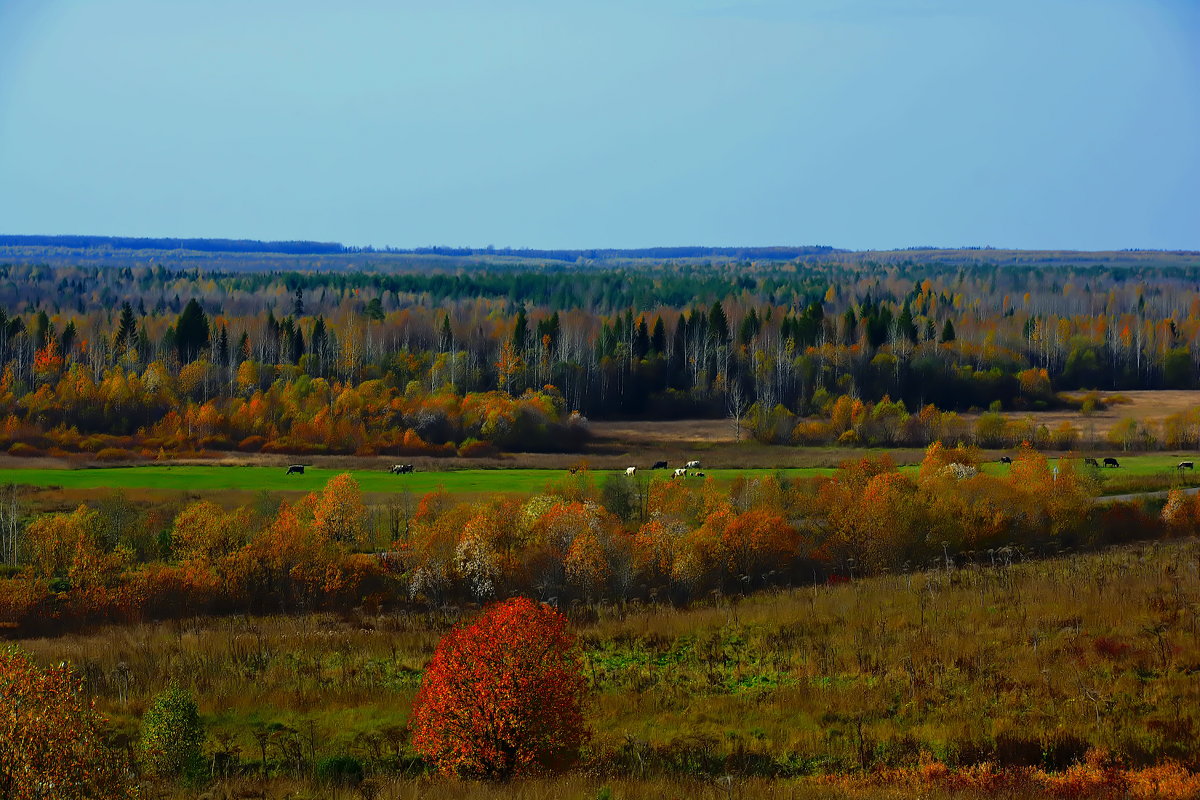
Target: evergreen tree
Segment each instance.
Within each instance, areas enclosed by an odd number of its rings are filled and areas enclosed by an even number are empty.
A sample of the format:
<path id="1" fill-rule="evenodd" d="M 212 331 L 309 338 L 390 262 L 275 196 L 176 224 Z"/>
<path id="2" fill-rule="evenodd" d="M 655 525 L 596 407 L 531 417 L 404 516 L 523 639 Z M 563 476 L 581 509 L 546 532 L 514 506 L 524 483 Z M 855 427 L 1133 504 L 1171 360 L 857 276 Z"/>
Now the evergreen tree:
<path id="1" fill-rule="evenodd" d="M 512 338 L 512 343 L 518 352 L 523 352 L 527 346 L 528 334 L 528 322 L 525 310 L 523 306 L 518 312 Z"/>
<path id="2" fill-rule="evenodd" d="M 639 321 L 634 338 L 633 347 L 633 354 L 636 359 L 644 359 L 650 348 L 650 339 L 648 329 L 644 318 Z"/>
<path id="3" fill-rule="evenodd" d="M 912 343 L 916 344 L 918 336 L 918 330 L 913 318 L 908 302 L 905 302 L 898 320 L 898 327 L 900 335 L 906 338 Z"/>
<path id="4" fill-rule="evenodd" d="M 178 318 L 175 328 L 175 345 L 181 363 L 189 363 L 197 358 L 209 345 L 210 339 L 208 318 L 197 301 L 193 298 L 187 304 Z"/>
<path id="5" fill-rule="evenodd" d="M 48 316 L 44 310 L 39 310 L 35 320 L 35 329 L 34 333 L 35 347 L 39 349 L 43 348 L 49 340 L 53 338 L 53 326 L 50 321 Z"/>
<path id="6" fill-rule="evenodd" d="M 322 317 L 318 317 L 314 323 L 311 335 L 311 351 L 319 358 L 323 358 L 327 342 L 328 336 L 326 326 Z"/>
<path id="7" fill-rule="evenodd" d="M 222 364 L 228 363 L 229 359 L 229 343 L 227 327 L 222 324 L 217 341 L 217 359 Z"/>
<path id="8" fill-rule="evenodd" d="M 292 364 L 298 364 L 300 360 L 305 354 L 305 341 L 302 331 L 297 327 L 294 332 L 291 342 L 290 355 Z"/>
<path id="9" fill-rule="evenodd" d="M 124 302 L 120 314 L 117 330 L 114 336 L 113 350 L 119 357 L 129 348 L 137 348 L 137 325 L 133 310 L 129 302 Z"/>
<path id="10" fill-rule="evenodd" d="M 761 328 L 761 324 L 756 312 L 752 307 L 743 319 L 739 328 L 738 343 L 744 346 L 749 345 L 752 340 L 757 336 Z"/>
<path id="11" fill-rule="evenodd" d="M 945 321 L 942 331 L 940 341 L 943 343 L 954 341 L 956 337 L 955 329 L 950 319 L 948 317 Z"/>
<path id="12" fill-rule="evenodd" d="M 857 318 L 852 308 L 848 308 L 843 316 L 844 330 L 844 343 L 848 345 L 853 344 L 857 338 Z"/>
<path id="13" fill-rule="evenodd" d="M 60 347 L 61 351 L 64 356 L 69 354 L 72 346 L 77 338 L 77 327 L 72 319 L 64 328 L 63 332 L 60 337 Z"/>
<path id="14" fill-rule="evenodd" d="M 665 327 L 661 316 L 657 317 L 651 333 L 650 342 L 650 352 L 661 354 L 665 352 Z"/>
<path id="15" fill-rule="evenodd" d="M 709 313 L 708 327 L 709 333 L 718 344 L 723 344 L 727 342 L 729 338 L 729 327 L 727 318 L 721 303 L 718 301 L 713 303 Z"/>

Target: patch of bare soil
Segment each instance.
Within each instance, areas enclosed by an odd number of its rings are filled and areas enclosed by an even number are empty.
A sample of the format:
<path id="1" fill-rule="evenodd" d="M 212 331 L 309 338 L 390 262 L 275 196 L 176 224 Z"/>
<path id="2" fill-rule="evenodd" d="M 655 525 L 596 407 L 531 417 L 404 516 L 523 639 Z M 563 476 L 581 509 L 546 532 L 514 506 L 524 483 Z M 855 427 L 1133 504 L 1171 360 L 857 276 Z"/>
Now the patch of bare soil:
<path id="1" fill-rule="evenodd" d="M 729 419 L 692 419 L 688 420 L 645 421 L 590 421 L 589 426 L 594 438 L 599 442 L 610 441 L 624 444 L 631 443 L 639 444 L 658 443 L 700 442 L 707 443 L 733 442 L 735 438 L 735 427 Z M 743 440 L 748 433 L 743 429 Z"/>

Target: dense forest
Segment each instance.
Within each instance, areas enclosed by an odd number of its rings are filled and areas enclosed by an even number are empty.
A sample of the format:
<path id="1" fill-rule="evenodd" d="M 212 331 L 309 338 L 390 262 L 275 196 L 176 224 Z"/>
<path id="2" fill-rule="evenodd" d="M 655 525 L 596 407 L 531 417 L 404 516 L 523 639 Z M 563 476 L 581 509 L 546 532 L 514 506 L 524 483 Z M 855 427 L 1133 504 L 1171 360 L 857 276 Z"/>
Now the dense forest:
<path id="1" fill-rule="evenodd" d="M 7 449 L 135 452 L 219 450 L 451 454 L 467 447 L 574 449 L 586 436 L 585 418 L 737 417 L 757 438 L 770 442 L 920 444 L 941 439 L 997 444 L 1073 445 L 1068 431 L 996 433 L 995 442 L 956 421 L 961 411 L 1040 410 L 1061 405 L 1061 390 L 1195 388 L 1200 372 L 1200 264 L 1024 268 L 989 264 L 792 260 L 694 264 L 664 261 L 629 268 L 494 264 L 474 268 L 248 272 L 184 268 L 0 265 L 0 410 Z M 1168 430 L 1129 430 L 1126 443 L 1185 445 L 1200 435 L 1194 420 L 1182 420 Z"/>

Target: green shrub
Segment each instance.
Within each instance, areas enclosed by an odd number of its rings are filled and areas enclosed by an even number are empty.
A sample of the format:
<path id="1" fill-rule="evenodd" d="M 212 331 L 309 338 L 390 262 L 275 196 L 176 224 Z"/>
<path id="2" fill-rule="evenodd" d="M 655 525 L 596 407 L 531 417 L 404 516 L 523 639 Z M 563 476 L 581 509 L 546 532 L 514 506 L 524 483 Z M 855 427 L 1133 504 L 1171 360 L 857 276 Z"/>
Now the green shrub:
<path id="1" fill-rule="evenodd" d="M 200 719 L 196 702 L 192 694 L 172 683 L 154 698 L 142 719 L 140 748 L 144 765 L 149 773 L 167 777 L 194 777 L 202 767 L 201 748 L 205 738 L 203 723 Z"/>
<path id="2" fill-rule="evenodd" d="M 363 780 L 364 772 L 363 766 L 359 760 L 350 756 L 340 755 L 325 758 L 318 762 L 316 772 L 319 779 L 328 783 L 344 785 L 357 785 Z"/>

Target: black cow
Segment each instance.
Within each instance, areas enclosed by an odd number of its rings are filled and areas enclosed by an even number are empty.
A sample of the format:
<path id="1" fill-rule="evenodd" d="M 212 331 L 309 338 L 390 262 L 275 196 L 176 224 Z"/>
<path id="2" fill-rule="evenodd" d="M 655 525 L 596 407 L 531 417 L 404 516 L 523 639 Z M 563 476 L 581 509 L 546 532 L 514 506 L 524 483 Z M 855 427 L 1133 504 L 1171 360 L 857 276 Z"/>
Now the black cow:
<path id="1" fill-rule="evenodd" d="M 1178 464 L 1177 467 L 1178 470 L 1185 470 L 1183 469 L 1194 470 L 1194 462 L 1190 461 L 1183 461 Z"/>
<path id="2" fill-rule="evenodd" d="M 1097 467 L 1098 469 L 1099 464 L 1095 458 L 1091 457 L 1085 457 L 1084 462 L 1085 466 Z"/>
<path id="3" fill-rule="evenodd" d="M 652 469 L 665 469 L 669 466 L 667 461 L 657 461 L 653 464 Z"/>
<path id="4" fill-rule="evenodd" d="M 1007 464 L 1011 465 L 1012 461 L 1011 457 L 1007 456 L 1002 456 L 998 461 L 1003 464 Z"/>
<path id="5" fill-rule="evenodd" d="M 411 464 L 394 464 L 390 469 L 391 474 L 406 474 L 414 472 L 414 466 Z"/>
<path id="6" fill-rule="evenodd" d="M 1118 468 L 1120 465 L 1117 459 L 1112 457 L 1105 457 L 1103 460 L 1103 466 L 1106 467 Z"/>
<path id="7" fill-rule="evenodd" d="M 304 474 L 305 468 L 303 465 L 291 465 L 287 467 L 286 475 L 297 474 Z"/>

